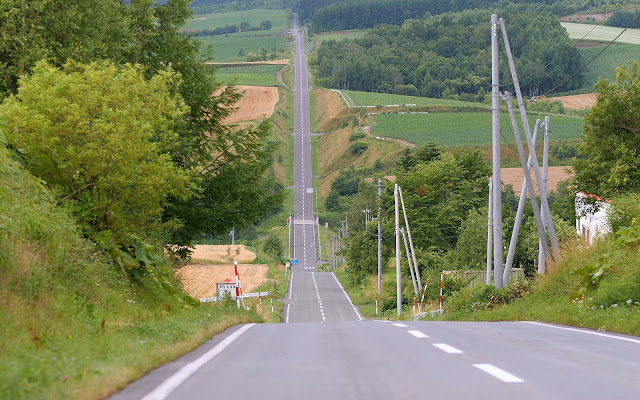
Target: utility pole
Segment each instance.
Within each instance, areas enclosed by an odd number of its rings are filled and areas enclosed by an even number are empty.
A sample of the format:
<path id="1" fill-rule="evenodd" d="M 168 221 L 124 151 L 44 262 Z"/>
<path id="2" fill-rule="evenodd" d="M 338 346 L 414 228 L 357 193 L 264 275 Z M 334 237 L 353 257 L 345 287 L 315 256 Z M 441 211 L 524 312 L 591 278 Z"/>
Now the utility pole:
<path id="1" fill-rule="evenodd" d="M 378 279 L 377 284 L 378 294 L 382 293 L 381 292 L 381 285 L 382 263 L 382 245 L 381 222 L 381 204 L 382 182 L 380 178 L 377 183 L 378 191 L 378 249 Z"/>
<path id="2" fill-rule="evenodd" d="M 520 228 L 521 227 L 522 217 L 527 196 L 527 185 L 525 181 L 523 183 L 521 191 L 513 229 L 504 270 L 504 281 L 509 282 L 512 265 L 515 254 L 515 251 Z M 540 120 L 538 119 L 535 124 L 533 137 L 534 143 L 537 141 L 538 134 L 540 126 Z M 531 161 L 531 157 L 528 158 L 527 165 L 527 171 L 530 171 Z M 530 177 L 530 172 L 526 172 Z"/>
<path id="3" fill-rule="evenodd" d="M 318 237 L 318 258 L 321 263 L 322 260 L 322 249 L 320 232 L 319 217 L 320 216 L 316 216 L 316 220 Z"/>
<path id="4" fill-rule="evenodd" d="M 395 224 L 396 246 L 396 264 L 397 296 L 397 312 L 399 318 L 402 310 L 401 285 L 401 280 L 400 257 L 400 247 L 399 224 L 399 213 L 398 190 L 398 184 L 395 184 L 394 189 L 395 213 Z"/>
<path id="5" fill-rule="evenodd" d="M 422 290 L 421 279 L 415 254 L 415 250 L 413 245 L 411 233 L 409 226 L 406 210 L 404 202 L 401 188 L 399 186 L 399 194 L 401 202 L 404 218 L 406 228 L 410 246 L 413 263 L 413 267 L 415 270 L 415 274 L 418 281 L 418 287 L 420 291 Z M 411 269 L 411 263 L 409 263 L 410 267 Z M 413 276 L 413 270 L 412 273 Z M 418 293 L 415 294 L 418 295 Z"/>
<path id="6" fill-rule="evenodd" d="M 492 95 L 492 123 L 493 187 L 493 246 L 494 284 L 497 289 L 503 287 L 503 273 L 502 222 L 501 176 L 500 140 L 499 87 L 498 42 L 498 20 L 496 14 L 491 14 L 491 43 Z"/>
<path id="7" fill-rule="evenodd" d="M 513 83 L 527 142 L 530 156 L 532 160 L 532 164 L 538 186 L 542 185 L 542 180 L 537 157 L 528 122 L 525 108 L 513 59 L 504 22 L 504 20 L 500 19 L 501 28 L 507 57 L 511 73 Z M 559 258 L 559 247 L 554 226 L 549 216 L 551 216 L 546 192 L 540 190 L 540 199 L 546 218 L 546 223 L 551 244 L 555 256 Z M 546 234 L 539 236 L 546 241 Z"/>
<path id="8" fill-rule="evenodd" d="M 235 245 L 235 228 L 232 228 L 231 232 L 230 230 L 230 235 L 232 239 L 232 245 Z"/>
<path id="9" fill-rule="evenodd" d="M 291 245 L 291 238 L 292 216 L 290 212 L 288 219 L 287 218 L 288 226 L 288 253 L 289 259 L 292 259 L 291 254 L 292 254 Z"/>
<path id="10" fill-rule="evenodd" d="M 544 125 L 545 123 L 545 129 L 543 145 L 543 186 L 538 190 L 546 192 L 544 193 L 548 195 L 548 166 L 549 144 L 550 125 L 549 116 L 546 115 Z M 545 256 L 542 245 L 542 238 L 540 238 L 539 247 L 538 274 L 545 274 L 545 265 L 546 261 Z M 547 217 L 543 209 L 541 210 L 542 218 L 546 230 L 548 227 L 546 221 Z M 546 236 L 545 239 L 546 242 Z"/>
<path id="11" fill-rule="evenodd" d="M 488 230 L 487 247 L 486 270 L 486 284 L 491 286 L 492 260 L 492 211 L 492 204 L 493 188 L 492 190 L 493 183 L 492 181 L 493 177 L 491 177 L 489 181 L 488 217 Z"/>
<path id="12" fill-rule="evenodd" d="M 404 228 L 399 228 L 402 233 L 405 249 L 409 267 L 411 277 L 415 295 L 417 296 L 419 293 L 416 283 L 416 278 L 415 276 L 410 253 Z"/>

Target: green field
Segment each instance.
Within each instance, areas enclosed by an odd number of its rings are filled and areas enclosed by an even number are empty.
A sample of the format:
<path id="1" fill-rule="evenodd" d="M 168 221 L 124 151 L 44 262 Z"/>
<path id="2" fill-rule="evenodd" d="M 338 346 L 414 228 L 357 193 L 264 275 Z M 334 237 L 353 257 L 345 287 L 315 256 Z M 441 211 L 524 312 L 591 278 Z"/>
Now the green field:
<path id="1" fill-rule="evenodd" d="M 614 40 L 623 30 L 623 28 L 603 26 L 595 26 L 591 24 L 585 24 L 561 22 L 560 24 L 566 29 L 570 39 L 583 39 L 591 41 L 603 41 L 608 42 Z M 640 44 L 640 29 L 627 29 L 616 41 L 620 43 Z"/>
<path id="2" fill-rule="evenodd" d="M 320 44 L 325 41 L 334 40 L 338 41 L 344 39 L 356 39 L 361 38 L 368 32 L 365 30 L 349 30 L 347 31 L 342 31 L 321 33 L 314 36 L 314 42 L 316 46 Z"/>
<path id="3" fill-rule="evenodd" d="M 237 55 L 241 49 L 246 53 L 253 52 L 258 54 L 261 48 L 266 48 L 270 54 L 274 48 L 279 52 L 285 48 L 285 40 L 284 36 L 250 36 L 242 36 L 245 34 L 231 34 L 227 36 L 198 37 L 203 43 L 201 51 L 205 50 L 206 46 L 210 44 L 212 46 L 213 54 L 211 61 L 216 62 L 238 62 L 247 61 L 246 56 Z M 287 58 L 288 55 L 282 53 L 278 58 Z"/>
<path id="4" fill-rule="evenodd" d="M 230 67 L 218 68 L 216 75 L 219 80 L 226 83 L 230 82 L 234 80 L 236 84 L 240 85 L 261 86 L 279 86 L 276 77 L 277 72 L 284 66 L 280 65 L 257 65 L 255 66 Z"/>
<path id="5" fill-rule="evenodd" d="M 249 34 L 258 33 L 263 35 L 268 34 L 280 34 L 287 24 L 286 13 L 282 10 L 253 9 L 253 10 L 242 11 L 222 13 L 217 13 L 198 15 L 186 23 L 183 29 L 188 30 L 210 30 L 228 25 L 240 25 L 241 22 L 249 22 L 252 27 L 260 26 L 261 21 L 270 20 L 272 23 L 272 29 L 263 31 L 247 32 L 243 34 Z"/>
<path id="6" fill-rule="evenodd" d="M 599 78 L 609 78 L 614 74 L 617 67 L 630 61 L 632 61 L 640 63 L 640 45 L 628 44 L 614 44 L 608 48 L 587 67 L 585 75 L 585 87 L 591 88 Z M 604 47 L 599 46 L 578 49 L 583 58 L 585 63 L 590 60 L 600 52 Z"/>
<path id="7" fill-rule="evenodd" d="M 421 97 L 400 95 L 381 93 L 377 93 L 354 91 L 341 91 L 352 106 L 365 106 L 388 105 L 399 105 L 414 104 L 424 106 L 455 106 L 464 107 L 468 106 L 475 107 L 483 107 L 487 108 L 490 106 L 479 103 L 475 103 L 452 100 L 440 99 Z"/>
<path id="8" fill-rule="evenodd" d="M 376 115 L 374 118 L 377 124 L 372 127 L 372 135 L 395 138 L 405 140 L 420 146 L 433 140 L 442 146 L 482 145 L 491 144 L 491 112 L 476 112 L 474 113 L 439 113 L 417 114 L 396 114 Z M 551 140 L 576 140 L 582 136 L 583 119 L 577 117 L 551 116 Z M 508 114 L 502 113 L 501 119 L 502 143 L 508 143 L 515 142 Z M 528 116 L 532 127 L 536 119 L 543 119 L 543 116 Z M 523 137 L 524 135 L 523 128 L 519 128 Z"/>

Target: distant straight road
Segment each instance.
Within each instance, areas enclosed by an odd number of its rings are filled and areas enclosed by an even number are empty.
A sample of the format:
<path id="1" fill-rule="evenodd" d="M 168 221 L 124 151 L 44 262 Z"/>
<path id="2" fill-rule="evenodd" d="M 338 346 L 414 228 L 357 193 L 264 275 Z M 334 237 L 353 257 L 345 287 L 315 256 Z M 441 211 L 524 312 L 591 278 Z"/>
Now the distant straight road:
<path id="1" fill-rule="evenodd" d="M 310 134 L 309 87 L 309 76 L 303 34 L 299 31 L 296 18 L 294 18 L 293 27 L 296 48 L 294 70 L 295 111 L 294 154 L 294 212 L 292 230 L 292 258 L 299 260 L 300 264 L 294 267 L 289 291 L 285 304 L 283 318 L 285 322 L 318 322 L 359 320 L 360 316 L 331 272 L 316 272 L 319 256 L 316 218 L 313 212 L 313 195 Z"/>

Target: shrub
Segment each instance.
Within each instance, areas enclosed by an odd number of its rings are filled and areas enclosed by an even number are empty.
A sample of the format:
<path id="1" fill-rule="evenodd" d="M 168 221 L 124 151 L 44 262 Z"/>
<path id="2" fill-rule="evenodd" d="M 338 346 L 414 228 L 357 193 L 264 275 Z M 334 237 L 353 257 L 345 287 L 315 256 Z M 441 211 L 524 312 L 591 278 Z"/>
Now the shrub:
<path id="1" fill-rule="evenodd" d="M 349 141 L 354 141 L 358 139 L 364 138 L 365 137 L 365 133 L 361 131 L 360 132 L 356 132 L 350 135 L 349 137 Z"/>
<path id="2" fill-rule="evenodd" d="M 355 155 L 361 154 L 362 153 L 368 149 L 368 145 L 365 143 L 361 142 L 357 142 L 352 144 L 349 148 L 351 153 Z"/>

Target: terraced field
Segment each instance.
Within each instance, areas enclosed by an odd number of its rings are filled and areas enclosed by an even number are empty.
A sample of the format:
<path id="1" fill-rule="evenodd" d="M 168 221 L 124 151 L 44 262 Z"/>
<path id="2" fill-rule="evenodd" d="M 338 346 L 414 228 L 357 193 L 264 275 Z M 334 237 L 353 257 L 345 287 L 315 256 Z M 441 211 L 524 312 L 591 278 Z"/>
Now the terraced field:
<path id="1" fill-rule="evenodd" d="M 378 115 L 373 117 L 376 123 L 372 128 L 372 134 L 378 136 L 396 138 L 420 145 L 433 141 L 442 146 L 482 145 L 491 143 L 491 114 L 487 112 L 469 112 L 465 113 L 396 114 Z M 551 140 L 555 141 L 566 140 L 578 140 L 582 135 L 583 118 L 575 117 L 551 116 Z M 503 143 L 511 143 L 515 142 L 508 114 L 503 113 L 501 117 L 501 127 Z M 536 119 L 543 119 L 543 116 L 530 116 L 529 120 L 532 127 Z M 524 135 L 521 126 L 520 133 Z"/>

